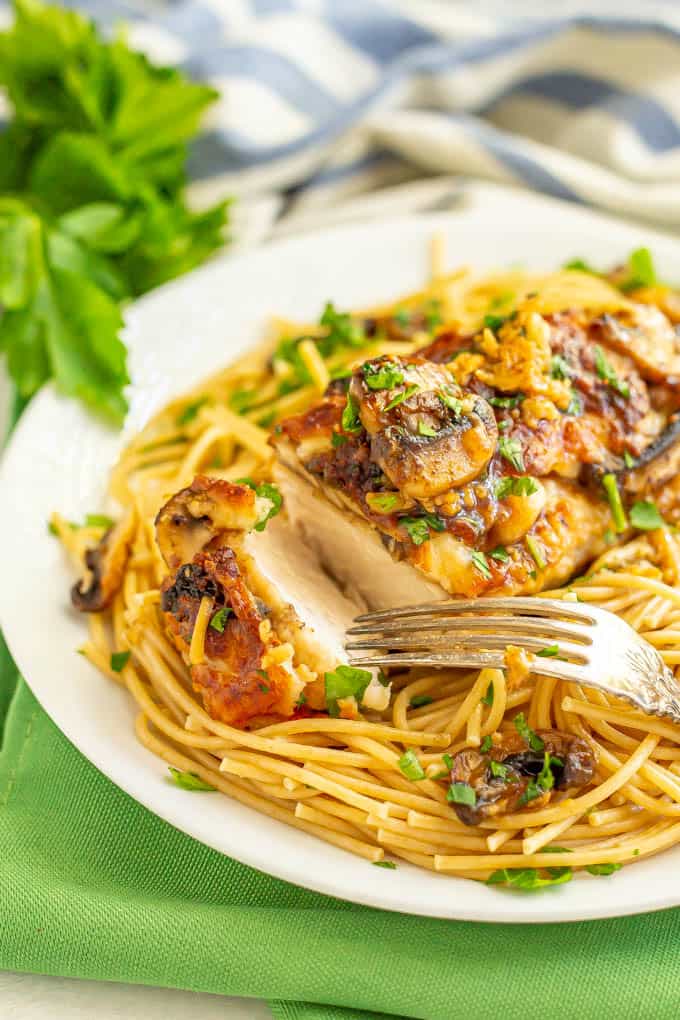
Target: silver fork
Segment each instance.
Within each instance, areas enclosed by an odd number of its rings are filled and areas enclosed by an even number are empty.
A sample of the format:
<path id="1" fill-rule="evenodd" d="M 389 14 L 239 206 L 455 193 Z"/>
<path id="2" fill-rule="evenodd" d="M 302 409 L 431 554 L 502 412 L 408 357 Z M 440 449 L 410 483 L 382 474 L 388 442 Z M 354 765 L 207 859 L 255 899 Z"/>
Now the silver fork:
<path id="1" fill-rule="evenodd" d="M 579 684 L 622 698 L 648 714 L 667 717 L 680 724 L 680 685 L 657 651 L 620 618 L 605 610 L 583 603 L 527 597 L 447 601 L 403 607 L 358 616 L 348 631 L 346 646 L 352 666 L 416 666 L 477 668 L 505 666 L 505 646 L 515 644 L 536 655 L 534 667 L 540 674 Z"/>

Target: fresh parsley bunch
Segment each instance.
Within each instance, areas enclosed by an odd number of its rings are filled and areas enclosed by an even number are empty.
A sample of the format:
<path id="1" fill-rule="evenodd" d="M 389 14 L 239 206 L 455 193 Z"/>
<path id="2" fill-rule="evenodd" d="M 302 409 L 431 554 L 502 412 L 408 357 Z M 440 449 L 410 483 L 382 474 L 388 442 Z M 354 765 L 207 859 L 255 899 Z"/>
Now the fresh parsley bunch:
<path id="1" fill-rule="evenodd" d="M 115 423 L 121 422 L 127 407 L 123 392 L 128 379 L 125 348 L 118 335 L 122 325 L 120 304 L 196 266 L 220 245 L 226 216 L 225 202 L 199 214 L 189 210 L 183 198 L 188 141 L 196 134 L 203 111 L 218 95 L 213 89 L 189 81 L 174 69 L 153 66 L 144 56 L 129 49 L 122 36 L 104 42 L 91 22 L 71 11 L 44 5 L 37 0 L 14 0 L 15 24 L 0 36 L 0 83 L 13 105 L 14 117 L 0 138 L 0 342 L 20 398 L 27 401 L 45 381 L 53 377 L 62 392 L 79 398 Z"/>

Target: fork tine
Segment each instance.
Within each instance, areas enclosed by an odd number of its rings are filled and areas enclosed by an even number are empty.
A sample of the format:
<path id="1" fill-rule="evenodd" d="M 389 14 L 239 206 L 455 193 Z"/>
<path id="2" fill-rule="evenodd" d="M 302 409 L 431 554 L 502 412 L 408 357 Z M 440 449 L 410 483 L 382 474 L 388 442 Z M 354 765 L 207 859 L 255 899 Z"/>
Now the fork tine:
<path id="1" fill-rule="evenodd" d="M 527 615 L 560 618 L 586 624 L 596 623 L 596 618 L 590 606 L 586 607 L 581 603 L 567 602 L 563 600 L 545 599 L 533 597 L 512 597 L 510 598 L 489 598 L 450 600 L 422 604 L 415 606 L 406 606 L 359 615 L 355 619 L 356 623 L 375 623 L 413 617 L 450 615 L 455 616 L 468 612 L 473 612 L 478 616 L 494 611 L 514 615 Z"/>
<path id="2" fill-rule="evenodd" d="M 491 616 L 482 618 L 461 616 L 452 618 L 409 620 L 394 620 L 372 624 L 366 623 L 349 628 L 346 633 L 352 637 L 373 634 L 377 637 L 384 638 L 391 634 L 401 634 L 414 632 L 436 634 L 464 631 L 489 631 L 500 634 L 507 634 L 508 639 L 521 638 L 525 635 L 542 635 L 547 643 L 554 643 L 553 639 L 558 638 L 588 645 L 592 643 L 592 629 L 572 625 L 546 618 L 535 619 L 528 617 Z"/>
<path id="3" fill-rule="evenodd" d="M 349 656 L 349 662 L 351 666 L 372 668 L 381 667 L 427 666 L 437 668 L 482 668 L 486 667 L 501 668 L 505 666 L 504 655 L 499 652 L 489 651 L 476 651 L 450 652 L 406 652 L 368 656 Z M 588 683 L 587 676 L 583 668 L 577 664 L 557 659 L 547 659 L 541 662 L 540 674 L 575 683 Z"/>
<path id="4" fill-rule="evenodd" d="M 449 649 L 452 654 L 469 650 L 486 650 L 505 649 L 508 643 L 508 636 L 500 634 L 471 634 L 461 633 L 452 638 L 446 634 L 433 634 L 426 632 L 420 635 L 390 635 L 384 638 L 372 638 L 347 642 L 345 646 L 348 651 L 373 649 L 378 650 L 385 650 L 401 648 L 413 650 L 421 649 L 427 652 L 433 649 Z M 566 641 L 560 643 L 557 658 L 569 659 L 584 663 L 589 662 L 585 646 Z M 534 636 L 522 636 L 521 645 L 526 649 L 533 652 L 542 652 L 545 648 L 545 640 Z"/>

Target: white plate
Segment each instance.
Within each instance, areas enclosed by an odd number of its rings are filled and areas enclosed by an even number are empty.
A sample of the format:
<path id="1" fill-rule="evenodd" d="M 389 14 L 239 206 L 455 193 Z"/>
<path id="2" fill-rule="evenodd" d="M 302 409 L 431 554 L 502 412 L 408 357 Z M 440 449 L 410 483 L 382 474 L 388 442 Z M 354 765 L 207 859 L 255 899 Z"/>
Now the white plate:
<path id="1" fill-rule="evenodd" d="M 133 734 L 134 706 L 126 692 L 106 681 L 74 650 L 83 641 L 84 621 L 69 608 L 68 592 L 72 579 L 58 544 L 47 534 L 46 521 L 53 508 L 74 519 L 101 507 L 107 474 L 126 436 L 137 430 L 158 407 L 231 359 L 257 339 L 270 312 L 303 319 L 316 319 L 327 297 L 342 307 L 374 303 L 418 287 L 426 275 L 428 242 L 435 230 L 446 236 L 450 262 L 486 267 L 521 263 L 536 269 L 555 268 L 570 256 L 584 256 L 597 265 L 616 262 L 637 246 L 651 245 L 664 277 L 680 279 L 680 248 L 674 240 L 572 206 L 488 186 L 474 186 L 464 206 L 452 213 L 409 218 L 398 222 L 352 226 L 284 242 L 215 263 L 146 297 L 131 309 L 127 333 L 134 384 L 131 410 L 123 437 L 105 429 L 75 403 L 61 398 L 50 387 L 42 391 L 21 421 L 5 457 L 0 476 L 0 560 L 3 566 L 0 617 L 11 651 L 39 701 L 70 741 L 111 780 L 156 814 L 207 845 L 272 875 L 334 896 L 396 911 L 486 922 L 544 922 L 598 918 L 672 907 L 680 903 L 680 887 L 673 877 L 680 865 L 680 847 L 604 879 L 582 878 L 535 895 L 521 895 L 399 864 L 398 872 L 380 869 L 218 795 L 197 798 L 166 783 L 166 766 L 138 744 Z"/>

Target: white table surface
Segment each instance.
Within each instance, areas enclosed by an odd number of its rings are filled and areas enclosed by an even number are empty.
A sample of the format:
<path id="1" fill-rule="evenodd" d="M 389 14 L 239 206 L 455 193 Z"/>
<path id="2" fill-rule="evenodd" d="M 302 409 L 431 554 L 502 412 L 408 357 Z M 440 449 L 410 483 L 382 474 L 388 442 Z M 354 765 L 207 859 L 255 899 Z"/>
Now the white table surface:
<path id="1" fill-rule="evenodd" d="M 0 1017 L 15 1020 L 139 1020 L 250 1020 L 272 1020 L 272 1014 L 264 1001 L 104 982 L 86 981 L 27 974 L 0 972 Z"/>

